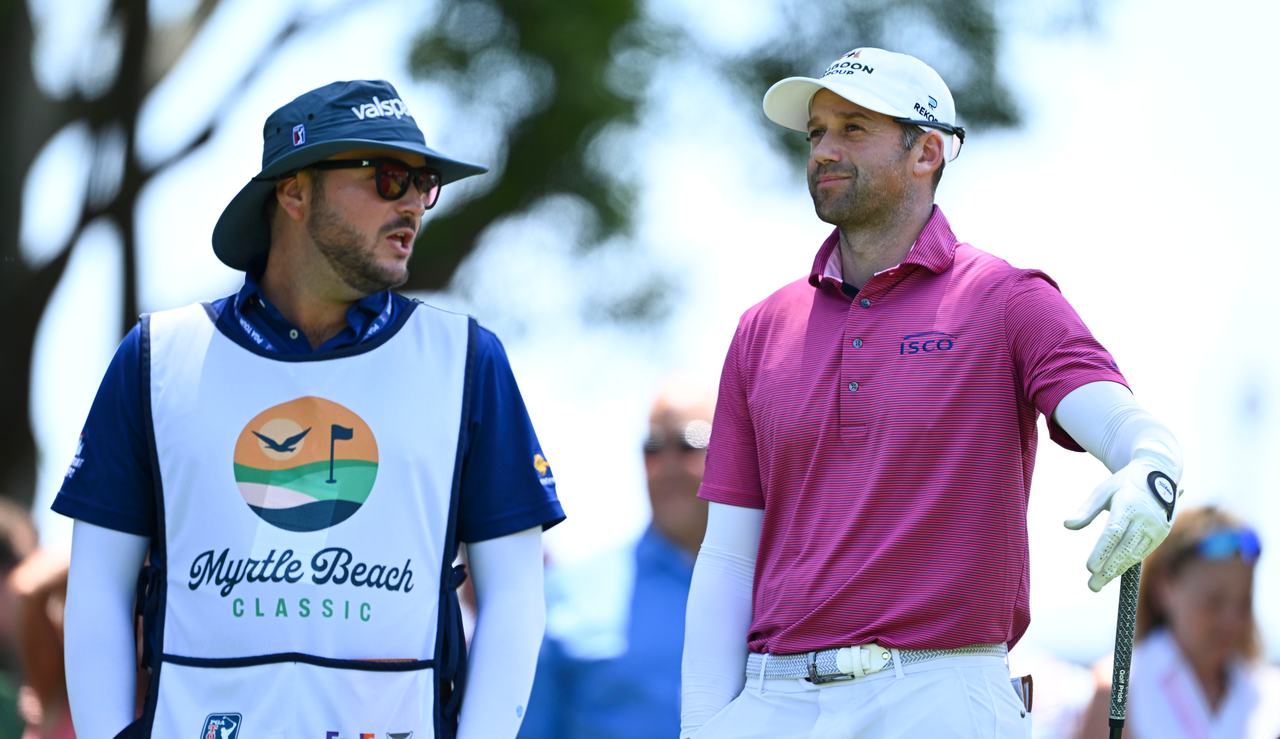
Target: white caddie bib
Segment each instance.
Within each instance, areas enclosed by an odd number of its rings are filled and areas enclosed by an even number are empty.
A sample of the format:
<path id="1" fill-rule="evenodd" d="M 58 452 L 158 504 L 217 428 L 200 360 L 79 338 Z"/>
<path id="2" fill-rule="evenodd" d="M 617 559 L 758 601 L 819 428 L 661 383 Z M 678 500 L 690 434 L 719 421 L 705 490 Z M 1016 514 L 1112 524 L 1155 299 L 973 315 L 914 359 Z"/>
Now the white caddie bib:
<path id="1" fill-rule="evenodd" d="M 153 559 L 162 573 L 147 602 L 158 622 L 156 670 L 147 706 L 152 736 L 212 739 L 293 739 L 433 738 L 439 728 L 442 652 L 459 650 L 444 637 L 449 619 L 459 452 L 471 331 L 469 318 L 418 304 L 392 336 L 322 360 L 252 351 L 222 334 L 205 304 L 150 315 L 144 323 L 144 366 L 148 366 L 162 527 Z"/>

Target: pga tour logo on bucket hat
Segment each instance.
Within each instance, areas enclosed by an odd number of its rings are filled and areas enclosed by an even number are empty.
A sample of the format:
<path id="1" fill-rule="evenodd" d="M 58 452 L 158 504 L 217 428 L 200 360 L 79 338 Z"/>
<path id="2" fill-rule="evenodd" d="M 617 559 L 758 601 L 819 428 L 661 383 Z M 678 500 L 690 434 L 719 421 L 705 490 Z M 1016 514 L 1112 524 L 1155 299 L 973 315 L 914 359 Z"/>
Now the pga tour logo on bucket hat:
<path id="1" fill-rule="evenodd" d="M 947 160 L 953 160 L 959 149 L 956 138 L 964 138 L 956 124 L 955 105 L 950 91 L 936 71 L 915 57 L 875 48 L 865 47 L 852 50 L 831 63 L 819 78 L 793 77 L 779 81 L 768 90 L 763 101 L 764 112 L 771 121 L 793 130 L 807 132 L 811 100 L 820 89 L 826 89 L 862 107 L 896 118 L 924 121 L 937 124 L 946 146 Z"/>

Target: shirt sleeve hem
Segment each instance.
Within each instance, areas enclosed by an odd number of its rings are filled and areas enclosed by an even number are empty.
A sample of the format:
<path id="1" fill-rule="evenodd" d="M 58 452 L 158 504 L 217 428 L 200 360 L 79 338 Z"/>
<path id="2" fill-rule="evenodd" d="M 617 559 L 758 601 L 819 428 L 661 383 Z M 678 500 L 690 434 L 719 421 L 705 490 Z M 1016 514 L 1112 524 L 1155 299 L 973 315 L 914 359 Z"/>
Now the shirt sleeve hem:
<path id="1" fill-rule="evenodd" d="M 56 496 L 51 508 L 55 512 L 68 517 L 108 529 L 149 538 L 153 532 L 153 523 L 123 515 L 119 512 L 106 509 L 60 492 Z"/>
<path id="2" fill-rule="evenodd" d="M 742 507 L 758 509 L 763 509 L 765 505 L 761 495 L 757 493 L 749 493 L 721 488 L 704 483 L 699 488 L 698 497 L 713 502 Z"/>
<path id="3" fill-rule="evenodd" d="M 1046 415 L 1046 422 L 1049 432 L 1050 439 L 1060 446 L 1068 450 L 1082 453 L 1087 451 L 1053 420 L 1053 413 L 1060 402 L 1069 394 L 1080 387 L 1095 382 L 1116 382 L 1131 390 L 1123 376 L 1116 372 L 1098 372 L 1100 373 L 1074 375 L 1055 384 L 1053 388 L 1041 396 L 1041 400 L 1050 410 Z"/>
<path id="4" fill-rule="evenodd" d="M 481 525 L 469 527 L 467 531 L 459 533 L 459 539 L 467 544 L 494 539 L 523 531 L 540 525 L 544 531 L 563 521 L 566 517 L 558 501 L 550 500 L 533 507 L 498 518 L 485 521 Z"/>

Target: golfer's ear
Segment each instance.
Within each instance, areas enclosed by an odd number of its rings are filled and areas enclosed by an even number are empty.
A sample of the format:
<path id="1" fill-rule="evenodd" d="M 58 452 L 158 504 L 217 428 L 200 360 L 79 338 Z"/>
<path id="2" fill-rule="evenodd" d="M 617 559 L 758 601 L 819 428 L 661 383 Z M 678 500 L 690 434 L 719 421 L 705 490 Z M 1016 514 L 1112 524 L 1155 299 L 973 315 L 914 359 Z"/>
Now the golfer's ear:
<path id="1" fill-rule="evenodd" d="M 299 175 L 281 180 L 276 183 L 274 195 L 276 198 L 281 210 L 288 214 L 290 218 L 299 221 L 304 220 L 309 204 L 311 193 L 311 181 L 302 172 Z"/>
<path id="2" fill-rule="evenodd" d="M 919 151 L 914 164 L 914 173 L 918 176 L 931 178 L 935 170 L 943 165 L 945 157 L 945 151 L 942 135 L 931 129 L 917 141 L 917 147 Z"/>

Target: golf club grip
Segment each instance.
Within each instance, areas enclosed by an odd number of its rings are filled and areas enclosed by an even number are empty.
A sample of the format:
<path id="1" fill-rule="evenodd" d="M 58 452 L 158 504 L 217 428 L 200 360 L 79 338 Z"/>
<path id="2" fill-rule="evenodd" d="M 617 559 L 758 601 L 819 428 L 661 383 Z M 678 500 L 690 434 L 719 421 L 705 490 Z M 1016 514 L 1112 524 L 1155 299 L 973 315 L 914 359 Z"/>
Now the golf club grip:
<path id="1" fill-rule="evenodd" d="M 1131 663 L 1141 571 L 1140 562 L 1122 574 L 1120 589 L 1114 652 L 1114 659 L 1109 718 L 1109 739 L 1120 739 L 1126 715 Z"/>

